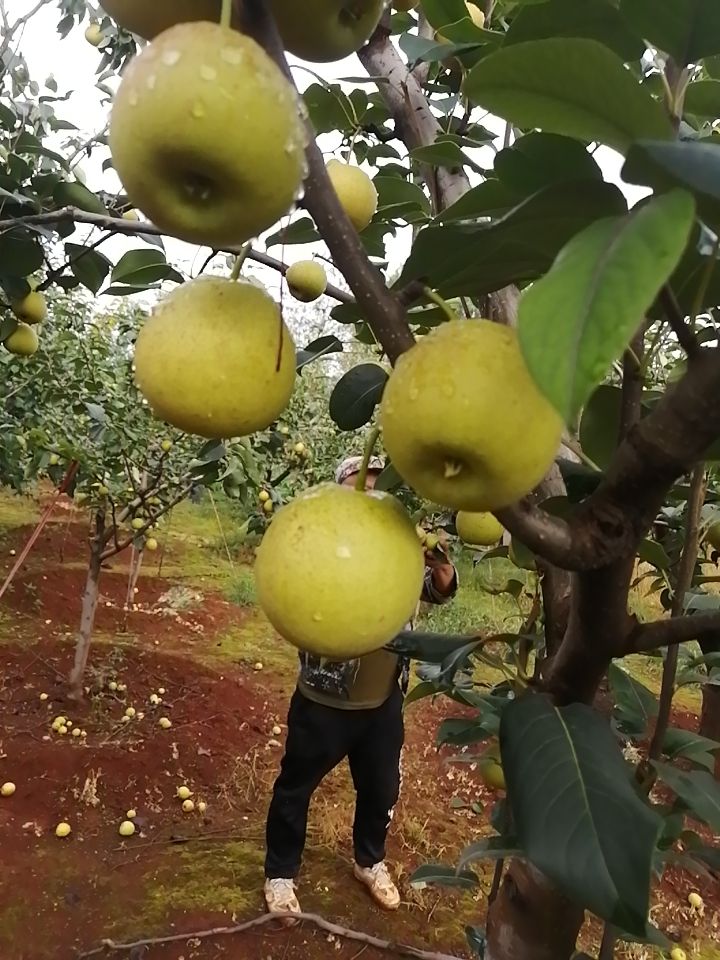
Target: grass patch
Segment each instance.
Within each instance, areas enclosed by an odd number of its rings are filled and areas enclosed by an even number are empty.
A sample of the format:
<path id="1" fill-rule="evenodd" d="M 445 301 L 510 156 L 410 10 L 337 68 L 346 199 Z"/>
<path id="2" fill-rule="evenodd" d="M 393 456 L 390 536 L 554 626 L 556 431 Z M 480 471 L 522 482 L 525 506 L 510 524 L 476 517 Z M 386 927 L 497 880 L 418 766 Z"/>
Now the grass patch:
<path id="1" fill-rule="evenodd" d="M 290 677 L 294 677 L 298 669 L 297 651 L 288 643 L 280 639 L 260 610 L 254 609 L 249 617 L 241 624 L 232 626 L 217 637 L 214 644 L 203 653 L 198 652 L 194 655 L 206 658 L 214 667 L 219 661 L 243 662 L 252 665 L 259 663 L 263 664 L 263 670 L 268 670 L 283 680 Z"/>
<path id="2" fill-rule="evenodd" d="M 38 517 L 38 507 L 36 503 L 31 497 L 18 495 L 7 488 L 0 487 L 0 538 L 2 534 L 2 528 L 9 529 L 20 526 L 34 524 Z"/>

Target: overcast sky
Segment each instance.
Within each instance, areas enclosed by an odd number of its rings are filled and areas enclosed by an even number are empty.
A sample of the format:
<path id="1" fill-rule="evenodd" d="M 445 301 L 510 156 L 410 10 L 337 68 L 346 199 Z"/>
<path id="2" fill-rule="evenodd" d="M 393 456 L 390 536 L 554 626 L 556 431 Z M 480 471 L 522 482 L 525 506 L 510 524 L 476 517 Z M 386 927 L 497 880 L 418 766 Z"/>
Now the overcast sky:
<path id="1" fill-rule="evenodd" d="M 65 41 L 60 39 L 56 30 L 59 14 L 56 4 L 51 4 L 33 18 L 22 33 L 15 37 L 13 47 L 21 50 L 28 63 L 32 78 L 42 84 L 50 74 L 57 80 L 59 94 L 74 90 L 70 100 L 57 106 L 58 115 L 78 126 L 85 138 L 102 129 L 107 117 L 107 107 L 100 105 L 103 96 L 95 86 L 95 73 L 99 60 L 100 53 L 85 41 L 82 29 L 75 29 Z M 101 164 L 108 152 L 96 149 L 92 160 L 83 160 L 81 166 L 90 188 L 116 192 L 120 187 L 112 169 L 102 172 Z M 168 258 L 186 272 L 192 273 L 204 260 L 208 252 L 170 239 L 166 244 Z M 334 64 L 312 65 L 325 79 L 336 79 L 363 73 L 359 61 L 355 56 Z M 397 270 L 407 255 L 409 246 L 409 232 L 405 231 L 389 243 L 390 270 Z M 620 156 L 604 148 L 596 154 L 608 180 L 619 182 Z M 283 253 L 285 260 L 303 259 L 313 254 L 313 246 L 290 246 L 283 252 L 277 247 L 268 251 L 277 256 Z M 11 24 L 26 11 L 32 0 L 4 0 Z M 137 241 L 117 237 L 103 248 L 112 259 Z M 313 78 L 298 64 L 293 71 L 301 89 L 313 82 Z M 263 281 L 275 289 L 279 288 L 277 274 L 259 268 Z M 322 146 L 328 155 L 339 145 L 339 138 L 323 138 Z M 483 118 L 483 124 L 500 133 L 504 124 L 492 118 Z M 475 157 L 481 163 L 489 167 L 492 162 L 492 151 Z M 80 240 L 90 235 L 88 228 L 82 228 L 73 239 Z M 639 194 L 622 185 L 626 193 L 636 199 Z"/>

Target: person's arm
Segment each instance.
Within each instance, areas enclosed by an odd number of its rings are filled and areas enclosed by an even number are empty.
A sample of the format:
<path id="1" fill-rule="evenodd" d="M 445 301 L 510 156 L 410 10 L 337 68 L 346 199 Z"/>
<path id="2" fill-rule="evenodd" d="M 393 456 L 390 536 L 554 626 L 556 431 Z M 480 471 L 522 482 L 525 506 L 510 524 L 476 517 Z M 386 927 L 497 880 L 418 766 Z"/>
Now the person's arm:
<path id="1" fill-rule="evenodd" d="M 450 600 L 457 593 L 458 581 L 457 571 L 444 550 L 445 545 L 441 542 L 442 551 L 426 551 L 425 555 L 426 571 L 424 585 L 421 599 L 426 602 L 441 604 Z"/>

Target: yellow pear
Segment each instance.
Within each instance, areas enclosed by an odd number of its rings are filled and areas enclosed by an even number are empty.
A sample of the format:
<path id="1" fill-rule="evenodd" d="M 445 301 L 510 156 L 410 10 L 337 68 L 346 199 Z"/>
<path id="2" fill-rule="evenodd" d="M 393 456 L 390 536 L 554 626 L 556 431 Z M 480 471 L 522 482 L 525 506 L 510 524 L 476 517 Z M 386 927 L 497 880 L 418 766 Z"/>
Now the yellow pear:
<path id="1" fill-rule="evenodd" d="M 486 786 L 495 790 L 506 790 L 506 783 L 502 766 L 496 759 L 490 758 L 486 758 L 480 761 L 479 770 L 482 779 Z"/>
<path id="2" fill-rule="evenodd" d="M 300 189 L 304 173 L 306 136 L 296 92 L 264 50 L 251 38 L 216 24 L 206 22 L 177 25 L 162 33 L 133 60 L 124 75 L 112 109 L 109 138 L 114 165 L 132 204 L 140 209 L 159 229 L 188 242 L 219 248 L 241 244 L 271 226 L 290 209 Z"/>
<path id="3" fill-rule="evenodd" d="M 356 230 L 361 231 L 365 229 L 371 221 L 377 209 L 378 201 L 377 191 L 372 181 L 366 173 L 358 167 L 333 159 L 328 162 L 327 169 L 328 175 L 344 209 Z"/>
<path id="4" fill-rule="evenodd" d="M 455 522 L 458 535 L 466 544 L 477 546 L 489 546 L 498 542 L 503 532 L 503 527 L 491 513 L 485 512 L 474 513 L 463 511 L 459 511 Z"/>
<path id="5" fill-rule="evenodd" d="M 86 29 L 84 35 L 87 42 L 94 47 L 98 47 L 103 41 L 103 33 L 101 28 L 98 23 L 93 22 Z"/>
<path id="6" fill-rule="evenodd" d="M 243 436 L 266 428 L 283 412 L 289 400 L 295 382 L 296 354 L 292 336 L 282 320 L 278 306 L 268 294 L 253 284 L 214 277 L 203 277 L 179 287 L 158 305 L 138 336 L 135 351 L 136 382 L 156 416 L 183 431 L 211 438 Z"/>
<path id="7" fill-rule="evenodd" d="M 270 0 L 270 7 L 285 45 L 289 52 L 303 59 L 315 62 L 327 62 L 341 59 L 357 51 L 368 39 L 379 22 L 385 6 L 385 0 L 305 0 L 301 3 L 296 0 Z"/>
<path id="8" fill-rule="evenodd" d="M 33 327 L 23 322 L 19 322 L 14 332 L 4 340 L 3 345 L 10 353 L 20 356 L 27 357 L 31 356 L 37 351 L 39 344 L 37 333 Z"/>
<path id="9" fill-rule="evenodd" d="M 12 303 L 12 311 L 19 319 L 29 324 L 35 324 L 43 322 L 47 317 L 47 306 L 45 298 L 42 292 L 37 292 L 33 290 L 20 300 Z"/>
<path id="10" fill-rule="evenodd" d="M 395 468 L 422 498 L 456 509 L 473 512 L 493 511 L 511 504 L 530 492 L 541 480 L 558 451 L 563 424 L 561 418 L 537 388 L 524 362 L 514 330 L 486 320 L 454 320 L 436 328 L 401 356 L 385 388 L 381 406 L 381 421 L 386 450 Z"/>
<path id="11" fill-rule="evenodd" d="M 316 300 L 325 292 L 327 285 L 327 275 L 324 267 L 316 261 L 310 260 L 297 262 L 289 267 L 287 272 L 286 277 L 291 294 L 297 299 L 303 302 L 311 302 Z"/>
<path id="12" fill-rule="evenodd" d="M 716 550 L 720 550 L 720 522 L 711 524 L 706 533 L 706 541 Z"/>
<path id="13" fill-rule="evenodd" d="M 278 511 L 258 550 L 255 572 L 258 602 L 278 634 L 298 648 L 337 660 L 349 659 L 377 650 L 390 641 L 412 617 L 420 596 L 424 573 L 424 556 L 412 522 L 399 502 L 389 494 L 377 492 L 366 493 L 334 484 L 324 484 L 307 491 Z"/>
<path id="14" fill-rule="evenodd" d="M 129 31 L 149 40 L 175 24 L 203 20 L 217 23 L 220 18 L 221 0 L 102 0 L 101 6 L 120 26 Z"/>

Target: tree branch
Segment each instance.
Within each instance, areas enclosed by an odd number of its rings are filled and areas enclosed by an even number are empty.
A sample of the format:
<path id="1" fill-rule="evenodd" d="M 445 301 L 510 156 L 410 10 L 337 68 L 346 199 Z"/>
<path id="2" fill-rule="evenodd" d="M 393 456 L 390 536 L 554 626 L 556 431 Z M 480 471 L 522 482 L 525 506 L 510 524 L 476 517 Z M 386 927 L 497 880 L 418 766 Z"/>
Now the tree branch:
<path id="1" fill-rule="evenodd" d="M 679 616 L 638 625 L 628 638 L 627 653 L 646 653 L 662 648 L 677 645 L 694 640 L 701 642 L 720 631 L 720 613 Z"/>
<path id="2" fill-rule="evenodd" d="M 92 225 L 114 233 L 132 236 L 167 236 L 159 228 L 148 222 L 138 222 L 115 217 L 87 212 L 74 207 L 66 206 L 55 211 L 4 220 L 0 220 L 0 233 L 21 226 L 37 226 L 72 222 Z M 265 253 L 252 249 L 246 254 L 248 259 L 275 270 L 284 276 L 289 268 L 285 263 Z M 325 294 L 342 303 L 353 303 L 354 299 L 350 294 L 334 285 L 328 284 Z M 229 248 L 219 251 L 238 255 L 242 248 Z"/>
<path id="3" fill-rule="evenodd" d="M 573 570 L 576 559 L 576 549 L 573 537 L 573 530 L 567 521 L 551 515 L 537 505 L 529 498 L 525 498 L 511 507 L 496 511 L 496 516 L 499 521 L 511 534 L 519 539 L 532 551 L 556 566 Z"/>
<path id="4" fill-rule="evenodd" d="M 315 140 L 315 132 L 308 120 L 308 145 L 306 151 L 308 173 L 305 182 L 304 206 L 311 214 L 332 256 L 334 262 L 345 278 L 374 335 L 385 351 L 391 362 L 395 362 L 401 353 L 413 346 L 414 338 L 405 318 L 405 308 L 389 290 L 381 273 L 370 260 L 329 179 L 323 156 Z M 295 85 L 276 26 L 263 0 L 234 0 L 234 23 L 259 42 L 278 65 L 290 82 Z"/>
<path id="5" fill-rule="evenodd" d="M 696 356 L 701 348 L 692 328 L 686 322 L 685 317 L 670 287 L 666 284 L 661 291 L 659 299 L 668 323 L 675 334 L 680 345 L 689 357 Z"/>
<path id="6" fill-rule="evenodd" d="M 78 954 L 78 960 L 103 955 L 110 951 L 127 952 L 146 947 L 226 936 L 230 936 L 249 931 L 286 918 L 311 924 L 335 936 L 361 943 L 376 949 L 419 960 L 459 960 L 459 958 L 443 953 L 429 951 L 384 939 L 350 929 L 331 922 L 316 914 L 273 914 L 267 913 L 246 922 L 234 925 L 157 937 L 122 943 L 107 939 L 98 947 Z"/>

